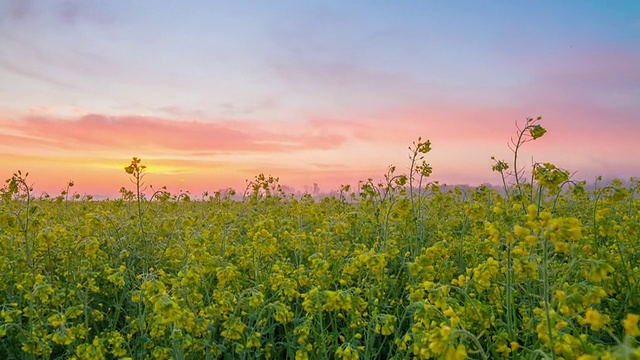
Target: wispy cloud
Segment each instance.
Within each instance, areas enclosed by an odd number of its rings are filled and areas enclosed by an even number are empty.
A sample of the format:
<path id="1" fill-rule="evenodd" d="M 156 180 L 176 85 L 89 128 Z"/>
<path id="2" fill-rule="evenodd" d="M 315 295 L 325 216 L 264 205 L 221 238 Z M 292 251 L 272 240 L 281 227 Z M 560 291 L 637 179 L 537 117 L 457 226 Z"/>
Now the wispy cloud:
<path id="1" fill-rule="evenodd" d="M 640 104 L 637 100 L 640 96 L 640 61 L 640 48 L 618 48 L 614 46 L 607 47 L 568 49 L 553 56 L 535 60 L 531 59 L 526 60 L 522 63 L 532 75 L 530 81 L 514 93 L 514 101 L 546 108 L 569 104 L 578 105 L 595 110 L 600 109 L 608 111 L 622 110 L 628 114 L 633 114 L 632 110 L 640 110 Z"/>
<path id="2" fill-rule="evenodd" d="M 56 147 L 63 151 L 75 151 L 81 149 L 98 149 L 102 150 L 119 149 L 156 151 L 162 153 L 181 152 L 207 152 L 211 153 L 235 151 L 242 152 L 282 152 L 309 149 L 326 149 L 338 147 L 346 141 L 346 136 L 332 131 L 327 132 L 319 129 L 307 129 L 299 124 L 266 124 L 262 122 L 232 121 L 204 122 L 200 121 L 182 121 L 140 116 L 106 116 L 94 114 L 89 114 L 78 118 L 68 119 L 40 116 L 30 116 L 17 120 L 7 120 L 0 122 L 0 126 L 12 136 L 5 136 L 4 149 L 16 146 L 18 141 L 28 141 L 30 146 Z"/>
<path id="3" fill-rule="evenodd" d="M 71 26 L 76 25 L 78 22 L 83 21 L 104 26 L 112 24 L 115 20 L 115 15 L 110 9 L 108 3 L 71 0 L 67 1 L 53 2 L 44 2 L 28 0 L 8 0 L 4 4 L 0 5 L 4 16 L 0 16 L 15 23 L 22 23 L 45 18 Z"/>
<path id="4" fill-rule="evenodd" d="M 5 14 L 3 18 L 7 19 L 16 20 L 22 20 L 28 18 L 34 14 L 34 10 L 32 4 L 30 0 L 10 0 L 5 3 L 3 14 Z"/>

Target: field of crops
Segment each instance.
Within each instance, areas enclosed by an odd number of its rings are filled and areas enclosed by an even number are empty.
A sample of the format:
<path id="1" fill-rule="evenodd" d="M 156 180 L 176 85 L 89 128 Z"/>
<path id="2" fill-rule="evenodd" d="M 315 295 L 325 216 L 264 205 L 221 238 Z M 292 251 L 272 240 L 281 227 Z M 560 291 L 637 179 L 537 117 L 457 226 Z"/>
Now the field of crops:
<path id="1" fill-rule="evenodd" d="M 404 175 L 392 167 L 380 182 L 368 180 L 328 198 L 294 197 L 279 190 L 277 179 L 258 175 L 242 197 L 223 192 L 197 200 L 148 189 L 142 197 L 144 165 L 136 158 L 125 169 L 136 187 L 116 200 L 75 199 L 65 193 L 57 197 L 35 197 L 27 176 L 17 172 L 3 187 L 0 211 L 0 359 L 61 358 L 94 359 L 219 359 L 223 358 L 320 359 L 452 359 L 539 358 L 572 359 L 640 358 L 639 332 L 640 296 L 640 181 L 603 183 L 587 190 L 585 183 L 569 180 L 569 173 L 550 164 L 538 164 L 527 173 L 509 172 L 518 165 L 497 160 L 493 170 L 505 179 L 505 191 L 484 187 L 471 190 L 446 189 L 430 181 L 431 168 L 422 158 L 431 149 L 428 141 L 419 140 L 410 147 L 410 170 Z M 545 134 L 537 120 L 529 119 L 518 131 L 513 150 Z"/>

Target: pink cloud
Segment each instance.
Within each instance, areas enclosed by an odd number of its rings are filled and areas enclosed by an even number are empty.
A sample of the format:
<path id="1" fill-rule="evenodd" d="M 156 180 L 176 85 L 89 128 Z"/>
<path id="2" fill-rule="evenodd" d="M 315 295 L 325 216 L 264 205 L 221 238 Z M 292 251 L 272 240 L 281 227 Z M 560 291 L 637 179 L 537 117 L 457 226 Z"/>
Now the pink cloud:
<path id="1" fill-rule="evenodd" d="M 255 121 L 234 122 L 225 120 L 215 122 L 170 120 L 159 118 L 139 116 L 120 116 L 112 117 L 90 114 L 77 118 L 67 119 L 39 116 L 29 116 L 16 121 L 3 121 L 0 125 L 13 135 L 5 137 L 5 148 L 21 141 L 28 142 L 30 146 L 38 145 L 57 147 L 62 150 L 93 149 L 140 149 L 185 152 L 206 152 L 210 153 L 236 151 L 244 152 L 278 152 L 307 149 L 326 149 L 340 146 L 346 140 L 345 136 L 335 132 L 318 129 L 306 129 L 301 125 L 279 124 L 266 124 Z"/>
<path id="2" fill-rule="evenodd" d="M 514 107 L 504 107 L 500 108 L 471 106 L 465 107 L 444 104 L 438 106 L 418 105 L 411 107 L 401 107 L 390 110 L 380 111 L 376 114 L 370 115 L 356 115 L 350 118 L 344 119 L 328 117 L 310 116 L 309 126 L 316 129 L 329 128 L 335 128 L 350 134 L 355 138 L 363 141 L 381 143 L 408 145 L 419 136 L 436 141 L 468 141 L 481 140 L 489 142 L 496 141 L 506 141 L 514 128 L 513 125 L 516 120 L 523 120 L 528 116 L 534 117 L 539 114 L 524 114 L 521 110 Z"/>

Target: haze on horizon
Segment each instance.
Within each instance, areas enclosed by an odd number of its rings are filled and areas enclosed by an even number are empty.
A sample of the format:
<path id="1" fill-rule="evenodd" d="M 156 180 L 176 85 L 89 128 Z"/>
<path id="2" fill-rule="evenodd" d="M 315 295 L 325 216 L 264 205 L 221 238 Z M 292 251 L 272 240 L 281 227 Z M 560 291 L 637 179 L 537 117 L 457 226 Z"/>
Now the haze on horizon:
<path id="1" fill-rule="evenodd" d="M 551 162 L 590 182 L 598 175 L 627 179 L 640 173 L 640 1 L 413 1 L 237 2 L 0 0 L 0 178 L 7 179 L 18 169 L 28 173 L 37 193 L 57 194 L 72 179 L 78 193 L 117 197 L 119 188 L 131 186 L 123 169 L 135 155 L 148 167 L 147 183 L 173 191 L 188 190 L 194 194 L 230 187 L 240 190 L 258 173 L 280 177 L 280 183 L 301 190 L 316 182 L 324 193 L 367 178 L 380 179 L 392 163 L 402 172 L 409 164 L 407 147 L 420 136 L 433 142 L 427 161 L 434 167 L 433 179 L 450 184 L 500 183 L 499 175 L 491 171 L 491 156 L 511 160 L 507 142 L 515 132 L 514 122 L 541 115 L 548 134 L 525 147 L 522 162 Z"/>

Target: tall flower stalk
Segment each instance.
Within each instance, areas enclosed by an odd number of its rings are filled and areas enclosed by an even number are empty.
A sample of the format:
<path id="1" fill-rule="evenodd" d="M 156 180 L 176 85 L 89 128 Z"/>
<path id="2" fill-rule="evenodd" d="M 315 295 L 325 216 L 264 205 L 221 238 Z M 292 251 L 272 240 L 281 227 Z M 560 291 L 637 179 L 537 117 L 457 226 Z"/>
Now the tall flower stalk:
<path id="1" fill-rule="evenodd" d="M 139 238 L 144 245 L 144 256 L 143 265 L 145 274 L 148 270 L 149 266 L 149 246 L 145 234 L 143 214 L 142 206 L 143 192 L 145 189 L 143 180 L 145 173 L 146 166 L 141 164 L 142 160 L 136 157 L 133 157 L 130 164 L 124 168 L 126 173 L 132 176 L 131 181 L 136 186 L 136 198 L 135 198 L 137 206 L 138 218 Z"/>

